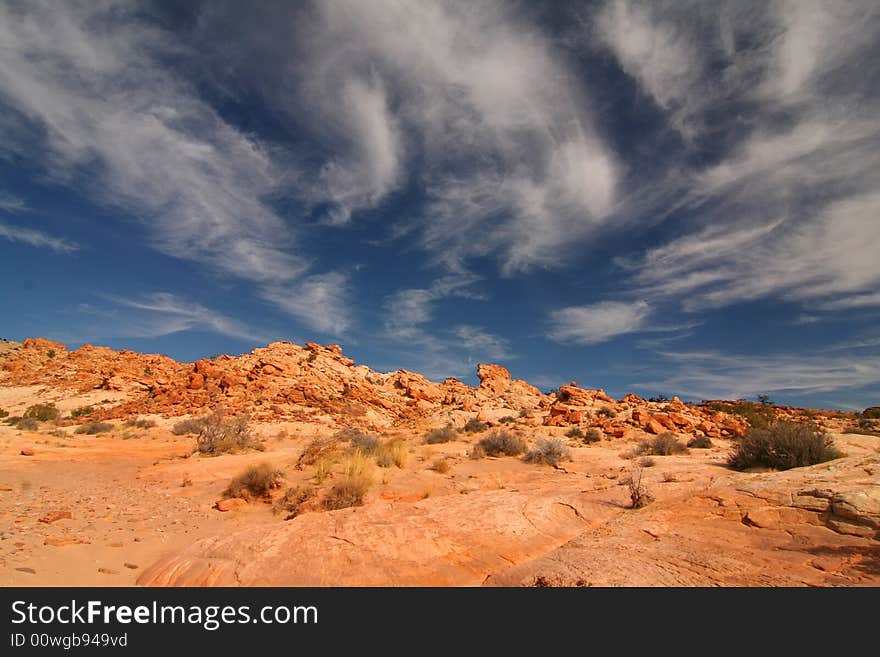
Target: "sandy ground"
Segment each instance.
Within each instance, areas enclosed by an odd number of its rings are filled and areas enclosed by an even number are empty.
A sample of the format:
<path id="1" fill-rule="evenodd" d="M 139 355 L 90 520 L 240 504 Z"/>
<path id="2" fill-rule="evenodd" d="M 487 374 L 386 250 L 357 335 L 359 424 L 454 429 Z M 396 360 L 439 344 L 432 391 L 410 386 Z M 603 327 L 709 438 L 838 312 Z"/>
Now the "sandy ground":
<path id="1" fill-rule="evenodd" d="M 511 458 L 468 459 L 468 452 L 479 436 L 463 435 L 448 444 L 424 445 L 423 432 L 388 432 L 383 439 L 402 439 L 406 445 L 405 467 L 375 468 L 374 483 L 363 507 L 330 512 L 316 509 L 287 522 L 260 501 L 224 514 L 213 507 L 231 479 L 253 463 L 268 462 L 285 472 L 285 485 L 311 484 L 324 491 L 341 476 L 345 455 L 340 453 L 322 483 L 314 466 L 295 469 L 299 454 L 321 429 L 294 423 L 254 426 L 267 451 L 209 457 L 194 454 L 195 437 L 171 434 L 172 420 L 157 418 L 157 426 L 141 430 L 115 422 L 113 432 L 94 436 L 73 434 L 75 427 L 43 423 L 35 433 L 0 424 L 0 586 L 129 585 L 139 582 L 194 584 L 208 572 L 218 574 L 221 583 L 356 584 L 532 585 L 553 577 L 566 586 L 587 579 L 601 585 L 880 585 L 876 539 L 842 535 L 788 510 L 751 504 L 764 481 L 785 492 L 810 484 L 810 468 L 798 473 L 735 473 L 724 466 L 731 442 L 717 439 L 713 448 L 678 456 L 658 457 L 642 473 L 657 501 L 645 510 L 632 512 L 624 480 L 635 464 L 627 453 L 634 445 L 617 439 L 572 449 L 573 460 L 556 469 Z M 880 437 L 847 434 L 836 439 L 852 459 L 814 480 L 860 486 L 873 495 L 880 480 Z M 48 400 L 46 391 L 33 387 L 0 387 L 0 406 L 18 414 L 35 399 Z M 65 412 L 87 403 L 101 403 L 107 393 L 98 392 L 58 401 Z M 732 541 L 737 544 L 725 569 L 711 563 Z M 529 437 L 563 435 L 563 428 L 539 427 Z M 449 471 L 441 473 L 430 468 L 438 459 L 447 459 Z M 770 515 L 784 526 L 760 527 Z M 193 567 L 189 576 L 180 576 L 181 563 Z M 835 550 L 818 558 L 810 549 Z"/>

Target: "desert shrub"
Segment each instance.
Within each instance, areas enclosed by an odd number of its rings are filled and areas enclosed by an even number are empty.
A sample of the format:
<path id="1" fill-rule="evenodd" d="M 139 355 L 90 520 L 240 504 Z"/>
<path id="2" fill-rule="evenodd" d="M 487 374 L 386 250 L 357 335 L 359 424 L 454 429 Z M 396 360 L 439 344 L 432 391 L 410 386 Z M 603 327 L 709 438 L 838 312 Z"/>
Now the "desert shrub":
<path id="1" fill-rule="evenodd" d="M 17 425 L 23 418 L 20 416 L 11 416 L 7 417 L 3 420 L 5 424 L 10 425 Z"/>
<path id="2" fill-rule="evenodd" d="M 867 419 L 880 419 L 880 406 L 876 406 L 874 407 L 868 407 L 861 413 L 861 417 Z"/>
<path id="3" fill-rule="evenodd" d="M 428 444 L 433 444 L 446 443 L 456 439 L 458 433 L 451 425 L 447 425 L 446 427 L 433 429 L 425 435 L 425 442 Z"/>
<path id="4" fill-rule="evenodd" d="M 389 450 L 381 449 L 375 454 L 377 466 L 384 468 L 391 468 L 394 464 L 393 456 L 391 454 Z"/>
<path id="5" fill-rule="evenodd" d="M 880 436 L 880 427 L 873 428 L 875 426 L 868 424 L 864 424 L 865 420 L 861 422 L 858 427 L 851 427 L 845 430 L 844 433 L 874 436 Z"/>
<path id="6" fill-rule="evenodd" d="M 20 430 L 24 430 L 33 431 L 37 430 L 38 426 L 38 421 L 33 418 L 23 417 L 25 418 L 18 418 L 15 427 Z"/>
<path id="7" fill-rule="evenodd" d="M 633 471 L 630 476 L 625 479 L 623 483 L 628 487 L 630 495 L 632 509 L 641 509 L 654 500 L 653 496 L 647 488 L 643 481 L 643 471 L 642 467 L 636 467 Z"/>
<path id="8" fill-rule="evenodd" d="M 8 417 L 8 412 L 1 408 L 0 409 L 0 418 L 4 418 Z"/>
<path id="9" fill-rule="evenodd" d="M 181 482 L 180 486 L 183 487 L 189 487 L 193 486 L 193 482 L 192 478 L 188 475 L 184 475 Z"/>
<path id="10" fill-rule="evenodd" d="M 527 447 L 525 441 L 520 437 L 507 431 L 499 430 L 495 430 L 480 440 L 478 444 L 488 456 L 516 456 L 525 452 Z"/>
<path id="11" fill-rule="evenodd" d="M 550 465 L 556 467 L 563 461 L 571 461 L 571 451 L 560 438 L 552 438 L 548 439 L 538 438 L 531 450 L 525 455 L 524 460 L 529 463 L 537 463 Z"/>
<path id="12" fill-rule="evenodd" d="M 240 415 L 227 418 L 222 410 L 217 410 L 202 419 L 202 424 L 197 436 L 197 450 L 203 454 L 213 455 L 250 449 L 265 450 L 264 446 L 251 435 L 248 426 L 249 418 L 244 415 Z"/>
<path id="13" fill-rule="evenodd" d="M 198 434 L 204 425 L 204 419 L 200 418 L 191 418 L 189 419 L 182 420 L 174 424 L 171 430 L 174 435 Z"/>
<path id="14" fill-rule="evenodd" d="M 603 407 L 597 411 L 597 415 L 601 417 L 612 418 L 617 417 L 614 411 L 608 407 Z"/>
<path id="15" fill-rule="evenodd" d="M 330 456 L 339 449 L 339 441 L 333 437 L 319 437 L 310 442 L 299 457 L 295 466 L 296 469 L 301 470 L 305 466 L 310 466 L 320 462 L 327 461 Z"/>
<path id="16" fill-rule="evenodd" d="M 472 418 L 463 426 L 462 431 L 469 433 L 479 433 L 485 431 L 489 428 L 488 424 L 480 421 L 475 418 Z"/>
<path id="17" fill-rule="evenodd" d="M 781 470 L 812 465 L 843 457 L 842 453 L 835 448 L 832 438 L 814 424 L 806 422 L 776 421 L 764 429 L 750 428 L 728 458 L 728 466 L 738 470 L 743 470 L 751 467 L 760 466 Z"/>
<path id="18" fill-rule="evenodd" d="M 276 502 L 273 507 L 273 513 L 286 513 L 285 520 L 290 520 L 296 517 L 302 513 L 304 505 L 315 497 L 316 493 L 315 489 L 309 486 L 302 487 L 296 486 L 294 487 L 289 487 L 282 496 Z"/>
<path id="19" fill-rule="evenodd" d="M 111 423 L 92 421 L 79 426 L 74 433 L 79 434 L 95 435 L 96 434 L 109 432 L 114 428 Z"/>
<path id="20" fill-rule="evenodd" d="M 309 363 L 313 363 L 317 358 L 317 353 L 313 352 L 307 357 L 306 362 Z"/>
<path id="21" fill-rule="evenodd" d="M 657 436 L 653 439 L 642 444 L 641 453 L 646 454 L 662 456 L 667 456 L 676 454 L 687 453 L 687 447 L 679 441 L 673 433 L 666 432 Z"/>
<path id="22" fill-rule="evenodd" d="M 70 417 L 75 419 L 86 416 L 90 414 L 94 411 L 93 406 L 86 406 L 78 407 L 70 412 Z"/>
<path id="23" fill-rule="evenodd" d="M 696 436 L 689 441 L 688 440 L 687 447 L 692 448 L 706 449 L 710 448 L 714 445 L 711 440 L 708 436 Z"/>
<path id="24" fill-rule="evenodd" d="M 440 474 L 444 474 L 449 472 L 451 466 L 449 459 L 445 458 L 439 458 L 433 462 L 429 469 Z"/>
<path id="25" fill-rule="evenodd" d="M 56 350 L 52 349 L 50 349 L 47 351 L 47 355 L 49 359 L 53 359 L 56 355 Z"/>
<path id="26" fill-rule="evenodd" d="M 576 427 L 572 427 L 572 428 L 568 430 L 565 434 L 565 436 L 571 438 L 576 439 L 583 440 L 585 436 L 583 432 L 580 428 Z"/>
<path id="27" fill-rule="evenodd" d="M 156 426 L 156 422 L 154 420 L 146 419 L 135 419 L 133 420 L 129 420 L 124 423 L 123 427 L 132 427 L 144 429 L 151 428 Z"/>
<path id="28" fill-rule="evenodd" d="M 357 450 L 369 455 L 375 454 L 381 446 L 381 441 L 377 436 L 368 434 L 358 429 L 352 428 L 346 428 L 337 432 L 334 436 L 335 441 L 342 443 L 346 441 L 350 442 L 352 449 Z"/>
<path id="29" fill-rule="evenodd" d="M 652 457 L 648 456 L 644 456 L 639 459 L 638 462 L 639 465 L 644 468 L 652 467 L 656 465 L 656 461 Z"/>
<path id="30" fill-rule="evenodd" d="M 348 459 L 342 479 L 332 487 L 325 497 L 322 503 L 325 509 L 333 510 L 362 505 L 366 494 L 372 484 L 373 478 L 370 461 L 361 452 L 357 452 Z"/>
<path id="31" fill-rule="evenodd" d="M 401 468 L 405 466 L 408 454 L 405 443 L 398 440 L 394 440 L 381 446 L 375 453 L 376 462 L 379 467 L 387 468 L 394 466 Z"/>
<path id="32" fill-rule="evenodd" d="M 25 418 L 31 418 L 40 421 L 50 421 L 58 419 L 60 413 L 53 403 L 47 403 L 45 404 L 36 404 L 28 407 L 23 416 Z"/>
<path id="33" fill-rule="evenodd" d="M 709 409 L 739 416 L 747 421 L 750 427 L 755 428 L 765 428 L 775 420 L 775 413 L 772 406 L 744 400 L 740 400 L 735 402 L 718 402 L 704 403 L 703 405 Z"/>
<path id="34" fill-rule="evenodd" d="M 508 415 L 509 416 L 504 416 L 500 418 L 499 418 L 498 422 L 501 424 L 507 424 L 515 422 L 516 418 Z"/>
<path id="35" fill-rule="evenodd" d="M 486 451 L 479 443 L 470 449 L 469 454 L 469 458 L 475 460 L 481 459 L 486 457 Z"/>
<path id="36" fill-rule="evenodd" d="M 525 408 L 521 409 L 518 414 L 518 417 L 522 418 L 526 417 L 530 414 L 530 410 Z"/>
<path id="37" fill-rule="evenodd" d="M 249 466 L 242 473 L 232 480 L 222 495 L 226 498 L 258 499 L 267 497 L 272 489 L 279 487 L 284 474 L 268 462 L 258 464 Z"/>
<path id="38" fill-rule="evenodd" d="M 649 397 L 647 401 L 657 403 L 669 402 L 669 398 L 665 395 L 661 393 L 656 396 Z"/>
<path id="39" fill-rule="evenodd" d="M 595 428 L 590 428 L 583 437 L 583 442 L 589 444 L 602 441 L 602 433 L 599 429 Z"/>

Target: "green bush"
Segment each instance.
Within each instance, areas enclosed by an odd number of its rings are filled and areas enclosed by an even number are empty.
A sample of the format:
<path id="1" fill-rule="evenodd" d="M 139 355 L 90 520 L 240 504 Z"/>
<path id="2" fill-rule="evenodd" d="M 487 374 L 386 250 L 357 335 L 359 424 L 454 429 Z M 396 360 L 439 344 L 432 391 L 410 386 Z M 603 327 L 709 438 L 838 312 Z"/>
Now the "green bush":
<path id="1" fill-rule="evenodd" d="M 489 428 L 488 424 L 480 421 L 475 418 L 471 418 L 464 426 L 462 430 L 467 433 L 479 433 L 485 431 Z"/>
<path id="2" fill-rule="evenodd" d="M 507 415 L 509 416 L 504 416 L 498 419 L 498 423 L 501 424 L 505 424 L 514 423 L 516 419 L 515 417 L 511 416 Z"/>
<path id="3" fill-rule="evenodd" d="M 129 420 L 124 423 L 124 427 L 133 427 L 142 429 L 146 429 L 151 428 L 156 426 L 156 422 L 154 420 L 146 419 L 136 419 L 132 420 Z"/>
<path id="4" fill-rule="evenodd" d="M 751 428 L 739 442 L 728 459 L 728 466 L 740 470 L 758 466 L 782 470 L 812 465 L 842 457 L 843 453 L 836 449 L 832 439 L 821 429 L 809 422 L 775 421 L 766 428 Z"/>
<path id="5" fill-rule="evenodd" d="M 290 520 L 302 513 L 304 505 L 309 501 L 315 497 L 315 489 L 309 486 L 303 487 L 295 486 L 287 489 L 282 497 L 278 499 L 273 508 L 273 513 L 286 513 L 285 520 Z"/>
<path id="6" fill-rule="evenodd" d="M 189 419 L 182 420 L 174 424 L 171 431 L 175 435 L 198 434 L 204 425 L 204 419 L 196 418 L 191 418 Z"/>
<path id="7" fill-rule="evenodd" d="M 597 415 L 601 417 L 611 418 L 615 418 L 616 414 L 613 410 L 608 407 L 603 407 L 597 411 Z"/>
<path id="8" fill-rule="evenodd" d="M 703 403 L 702 405 L 709 409 L 739 416 L 747 421 L 750 427 L 755 428 L 765 428 L 775 420 L 775 413 L 772 406 L 744 400 L 740 400 L 735 402 L 719 402 Z"/>
<path id="9" fill-rule="evenodd" d="M 425 435 L 425 442 L 428 444 L 433 444 L 446 443 L 456 439 L 458 433 L 451 425 L 447 425 L 446 427 L 433 429 Z"/>
<path id="10" fill-rule="evenodd" d="M 24 416 L 26 418 L 31 418 L 40 421 L 52 421 L 58 419 L 60 413 L 53 403 L 48 403 L 44 404 L 36 404 L 31 406 L 25 411 Z"/>
<path id="11" fill-rule="evenodd" d="M 867 419 L 880 419 L 880 406 L 876 406 L 874 407 L 868 407 L 861 413 L 861 417 Z"/>
<path id="12" fill-rule="evenodd" d="M 595 428 L 590 428 L 583 437 L 583 441 L 588 444 L 602 441 L 602 433 L 599 429 Z"/>
<path id="13" fill-rule="evenodd" d="M 94 410 L 92 406 L 82 406 L 71 411 L 70 416 L 71 418 L 76 419 L 91 414 Z"/>
<path id="14" fill-rule="evenodd" d="M 478 445 L 487 456 L 516 456 L 525 452 L 527 447 L 525 442 L 522 438 L 507 431 L 499 430 L 495 430 L 479 441 Z"/>
<path id="15" fill-rule="evenodd" d="M 93 421 L 95 422 L 89 422 L 79 426 L 74 433 L 79 434 L 95 435 L 96 434 L 109 432 L 114 428 L 112 424 L 103 422 Z"/>
<path id="16" fill-rule="evenodd" d="M 712 448 L 713 444 L 711 440 L 708 436 L 696 436 L 690 440 L 687 444 L 687 448 L 694 448 L 705 449 Z"/>
<path id="17" fill-rule="evenodd" d="M 267 462 L 250 466 L 234 479 L 230 483 L 222 495 L 226 498 L 258 499 L 267 497 L 272 489 L 277 488 L 284 476 L 282 472 Z"/>
<path id="18" fill-rule="evenodd" d="M 562 461 L 571 461 L 571 451 L 560 438 L 556 438 L 544 439 L 539 437 L 531 450 L 525 455 L 524 460 L 529 463 L 537 463 L 550 465 L 556 468 Z"/>
<path id="19" fill-rule="evenodd" d="M 654 497 L 643 482 L 643 467 L 637 466 L 629 477 L 622 481 L 628 488 L 630 495 L 632 509 L 639 509 L 646 506 L 653 501 Z"/>
<path id="20" fill-rule="evenodd" d="M 638 453 L 663 456 L 686 453 L 688 450 L 686 446 L 679 441 L 674 434 L 667 432 L 656 436 L 653 440 L 642 442 Z"/>
<path id="21" fill-rule="evenodd" d="M 248 416 L 242 415 L 227 418 L 222 410 L 218 409 L 201 420 L 201 425 L 197 437 L 197 449 L 201 454 L 215 455 L 252 449 L 262 451 L 266 448 L 250 434 Z"/>
<path id="22" fill-rule="evenodd" d="M 37 420 L 33 418 L 19 418 L 16 423 L 15 426 L 17 429 L 22 430 L 34 431 L 38 429 L 38 424 Z"/>
<path id="23" fill-rule="evenodd" d="M 8 416 L 8 412 L 1 408 L 0 409 L 0 418 L 5 418 Z"/>
<path id="24" fill-rule="evenodd" d="M 572 428 L 568 430 L 565 434 L 565 436 L 571 438 L 576 439 L 583 440 L 585 436 L 583 432 L 580 428 L 576 427 L 572 427 Z"/>
<path id="25" fill-rule="evenodd" d="M 335 434 L 335 438 L 339 441 L 343 441 L 348 440 L 354 450 L 359 451 L 367 455 L 373 455 L 377 453 L 381 447 L 381 441 L 378 436 L 367 434 L 359 429 L 347 428 L 341 430 Z"/>

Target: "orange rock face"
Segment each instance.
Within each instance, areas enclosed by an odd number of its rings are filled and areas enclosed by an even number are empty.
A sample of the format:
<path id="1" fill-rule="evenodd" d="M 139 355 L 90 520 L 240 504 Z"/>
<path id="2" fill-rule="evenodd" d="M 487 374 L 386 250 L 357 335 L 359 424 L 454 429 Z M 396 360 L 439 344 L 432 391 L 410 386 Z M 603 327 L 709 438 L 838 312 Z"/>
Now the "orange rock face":
<path id="1" fill-rule="evenodd" d="M 584 389 L 574 384 L 561 386 L 555 394 L 547 395 L 525 381 L 514 379 L 505 367 L 495 364 L 478 364 L 479 385 L 474 387 L 450 378 L 438 384 L 417 373 L 400 370 L 386 374 L 373 371 L 345 356 L 340 345 L 332 344 L 276 342 L 236 357 L 226 355 L 183 364 L 165 356 L 87 345 L 71 352 L 62 344 L 34 337 L 0 358 L 5 382 L 14 385 L 45 385 L 78 393 L 106 389 L 126 398 L 115 405 L 101 406 L 88 418 L 99 420 L 157 414 L 167 417 L 202 414 L 221 406 L 230 414 L 247 413 L 256 421 L 294 421 L 323 419 L 329 425 L 359 425 L 373 429 L 437 417 L 454 410 L 480 414 L 492 421 L 507 415 L 529 417 L 528 425 L 597 427 L 613 436 L 625 434 L 627 425 L 650 433 L 673 432 L 722 437 L 742 436 L 749 425 L 741 418 L 700 405 L 686 404 L 676 397 L 670 403 L 650 402 L 630 393 L 618 403 L 601 389 Z"/>

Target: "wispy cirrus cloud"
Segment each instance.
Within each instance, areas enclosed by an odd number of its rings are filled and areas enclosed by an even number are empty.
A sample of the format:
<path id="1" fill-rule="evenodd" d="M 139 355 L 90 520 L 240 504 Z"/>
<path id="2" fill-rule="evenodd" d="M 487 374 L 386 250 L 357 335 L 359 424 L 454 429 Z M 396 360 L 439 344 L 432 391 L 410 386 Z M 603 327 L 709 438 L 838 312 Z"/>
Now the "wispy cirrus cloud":
<path id="1" fill-rule="evenodd" d="M 0 211 L 11 213 L 16 213 L 21 212 L 27 209 L 27 204 L 23 199 L 4 191 L 0 190 Z"/>
<path id="2" fill-rule="evenodd" d="M 678 166 L 678 180 L 662 181 L 665 191 L 656 195 L 668 205 L 655 207 L 655 213 L 669 213 L 670 198 L 675 211 L 689 220 L 684 234 L 621 263 L 631 273 L 630 294 L 656 302 L 678 300 L 685 311 L 699 311 L 764 298 L 779 298 L 829 309 L 869 307 L 879 302 L 874 292 L 880 284 L 880 262 L 870 248 L 880 237 L 880 223 L 874 220 L 880 210 L 880 93 L 870 81 L 880 72 L 880 15 L 874 3 L 858 0 L 838 2 L 719 3 L 709 11 L 700 3 L 644 3 L 616 0 L 599 8 L 593 28 L 627 71 L 689 141 Z M 700 151 L 712 154 L 708 166 L 687 165 L 686 155 Z M 840 74 L 845 70 L 860 70 L 860 75 Z"/>
<path id="3" fill-rule="evenodd" d="M 79 249 L 79 245 L 74 242 L 52 236 L 42 231 L 25 227 L 15 226 L 4 223 L 0 223 L 0 238 L 13 242 L 25 244 L 38 248 L 46 248 L 59 253 L 70 253 Z"/>
<path id="4" fill-rule="evenodd" d="M 479 300 L 482 294 L 473 288 L 479 279 L 471 274 L 454 274 L 438 278 L 427 288 L 403 289 L 389 295 L 384 304 L 385 315 L 383 336 L 399 351 L 401 358 L 412 363 L 429 376 L 440 377 L 452 376 L 461 377 L 471 374 L 476 363 L 505 361 L 515 357 L 507 340 L 478 326 L 464 323 L 436 326 L 436 305 L 446 299 L 457 297 Z"/>
<path id="5" fill-rule="evenodd" d="M 82 2 L 56 3 L 39 1 L 6 3 L 0 9 L 0 106 L 14 117 L 6 125 L 8 137 L 0 147 L 37 161 L 56 182 L 77 186 L 100 202 L 119 208 L 146 224 L 154 248 L 172 256 L 199 263 L 218 274 L 250 281 L 263 290 L 292 284 L 307 272 L 311 260 L 297 250 L 295 229 L 274 210 L 268 199 L 277 194 L 287 172 L 273 157 L 272 148 L 230 124 L 200 96 L 196 86 L 178 72 L 186 67 L 176 67 L 192 53 L 150 17 L 149 8 L 122 2 L 96 3 Z M 319 323 L 327 328 L 345 324 L 348 319 Z M 314 281 L 302 285 L 313 291 Z"/>
<path id="6" fill-rule="evenodd" d="M 568 307 L 553 312 L 550 317 L 551 327 L 548 337 L 558 342 L 587 345 L 599 343 L 620 335 L 641 331 L 646 327 L 652 309 L 646 301 L 625 302 L 615 301 L 604 301 L 589 305 Z"/>
<path id="7" fill-rule="evenodd" d="M 620 164 L 595 127 L 590 100 L 575 72 L 520 5 L 497 3 L 400 3 L 389 0 L 368 3 L 340 0 L 291 9 L 284 14 L 225 5 L 206 13 L 199 28 L 203 39 L 244 24 L 246 37 L 215 51 L 222 70 L 248 71 L 251 87 L 259 88 L 279 112 L 307 127 L 314 138 L 315 175 L 296 181 L 301 194 L 323 210 L 325 219 L 339 225 L 365 209 L 376 207 L 407 186 L 417 185 L 428 197 L 394 226 L 396 233 L 410 235 L 434 262 L 456 271 L 471 257 L 491 255 L 509 275 L 537 265 L 557 266 L 561 252 L 602 225 L 615 203 Z M 282 70 L 265 66 L 265 51 L 288 53 Z M 236 84 L 225 77 L 220 84 Z"/>
<path id="8" fill-rule="evenodd" d="M 708 351 L 703 352 L 684 351 L 680 352 L 661 352 L 661 356 L 667 364 L 666 376 L 634 385 L 648 390 L 659 389 L 670 390 L 691 398 L 754 398 L 758 394 L 781 392 L 801 394 L 853 393 L 860 390 L 877 390 L 880 385 L 880 357 L 858 353 L 835 355 L 815 354 L 807 356 L 800 354 L 772 354 L 759 356 Z M 868 398 L 870 393 L 863 393 Z"/>
<path id="9" fill-rule="evenodd" d="M 154 338 L 190 330 L 201 330 L 250 342 L 268 342 L 268 336 L 238 320 L 181 296 L 167 292 L 158 292 L 135 297 L 107 296 L 110 305 L 81 304 L 76 311 L 80 318 L 98 317 L 101 321 L 93 323 L 86 322 L 78 337 L 87 341 L 98 339 L 126 337 L 145 338 Z"/>

